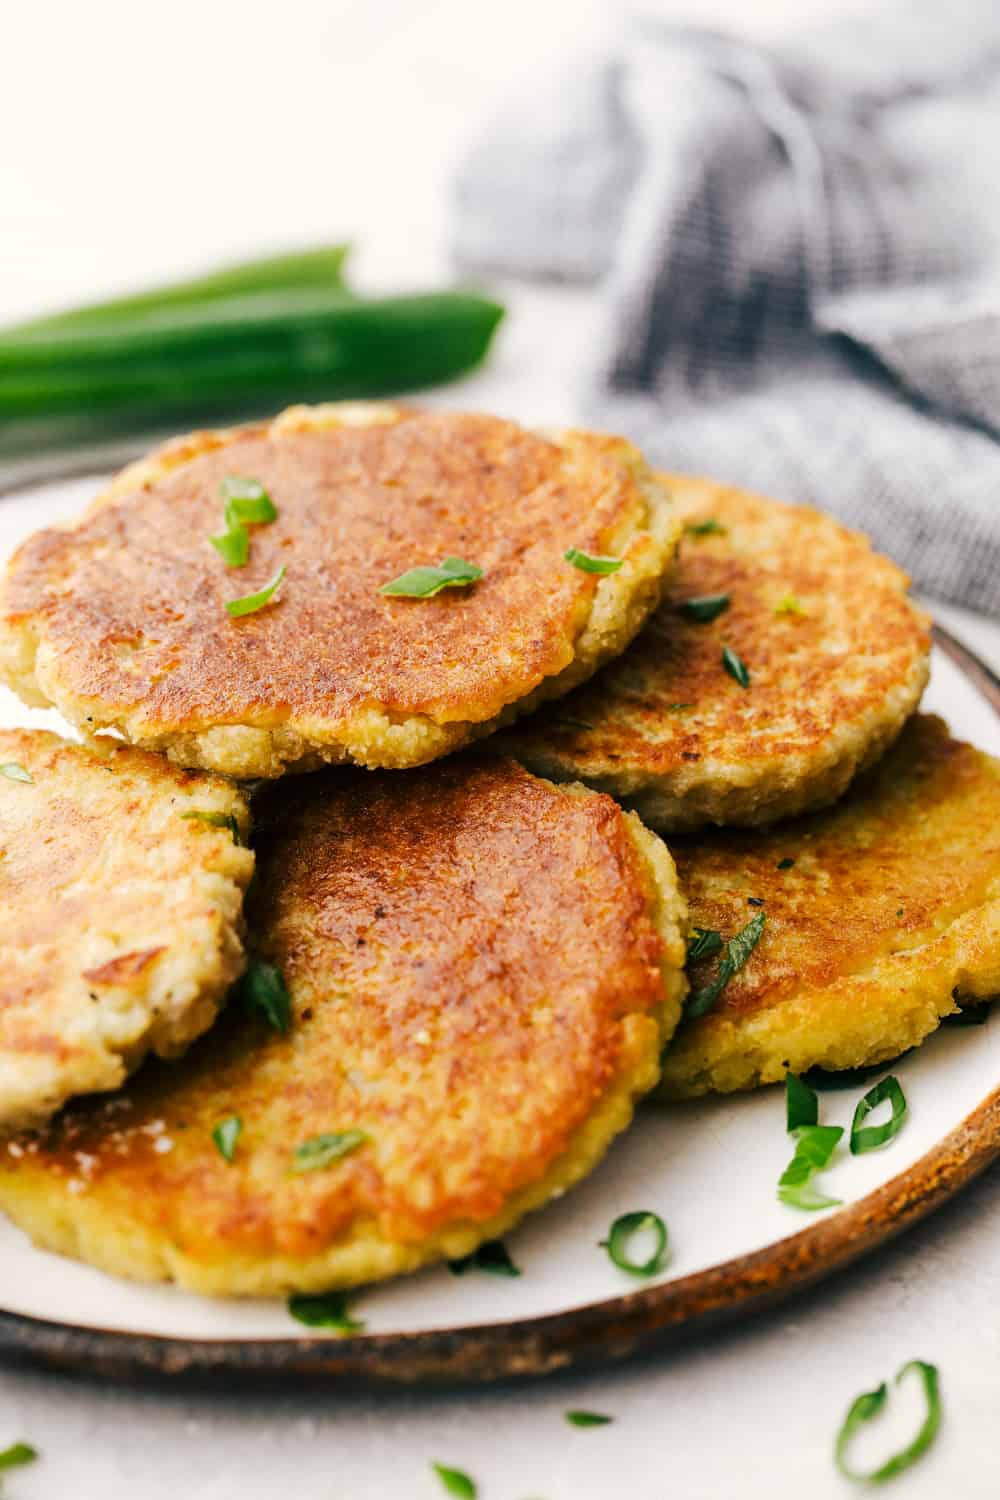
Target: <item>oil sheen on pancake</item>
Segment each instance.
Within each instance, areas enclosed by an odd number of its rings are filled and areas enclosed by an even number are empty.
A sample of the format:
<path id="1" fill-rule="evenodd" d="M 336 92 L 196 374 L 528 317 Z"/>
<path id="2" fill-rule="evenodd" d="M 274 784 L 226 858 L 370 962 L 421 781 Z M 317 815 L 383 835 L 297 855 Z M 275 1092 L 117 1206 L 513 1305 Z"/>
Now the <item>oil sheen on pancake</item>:
<path id="1" fill-rule="evenodd" d="M 0 1151 L 0 1204 L 40 1243 L 124 1276 L 171 1279 L 208 1294 L 259 1295 L 347 1286 L 407 1271 L 435 1258 L 463 1256 L 587 1174 L 632 1116 L 634 1100 L 656 1084 L 661 1046 L 677 1022 L 683 990 L 683 910 L 670 857 L 659 840 L 605 796 L 539 781 L 509 761 L 461 757 L 405 776 L 337 772 L 286 781 L 263 799 L 258 867 L 250 914 L 260 954 L 283 971 L 292 997 L 292 1023 L 284 1036 L 234 1002 L 214 1032 L 177 1065 L 148 1067 L 115 1099 L 68 1108 L 43 1134 L 22 1137 Z M 352 1149 L 306 1171 L 296 1151 L 306 1142 L 351 1132 Z M 213 1127 L 234 1115 L 243 1126 L 230 1163 L 212 1143 Z"/>
<path id="2" fill-rule="evenodd" d="M 0 674 L 28 703 L 57 706 L 69 721 L 88 730 L 113 728 L 131 742 L 166 753 L 176 762 L 247 778 L 268 778 L 337 761 L 400 769 L 435 759 L 547 696 L 563 694 L 624 648 L 659 601 L 681 530 L 666 491 L 624 440 L 576 431 L 551 439 L 489 416 L 409 412 L 389 405 L 295 408 L 268 424 L 193 434 L 126 470 L 77 525 L 38 532 L 14 555 L 0 594 Z M 271 524 L 253 525 L 247 564 L 229 567 L 208 540 L 223 529 L 222 482 L 234 475 L 263 485 L 278 512 Z M 389 597 L 379 591 L 404 573 L 453 556 L 483 570 L 479 581 L 422 598 Z M 231 619 L 225 603 L 260 591 L 284 567 L 285 578 L 265 608 Z M 571 549 L 624 561 L 603 576 L 574 567 L 563 555 Z"/>
<path id="3" fill-rule="evenodd" d="M 744 968 L 730 981 L 710 1014 L 681 1026 L 665 1056 L 661 1096 L 671 1098 L 749 1088 L 813 1068 L 846 1069 L 884 1061 L 921 1042 L 962 999 L 988 999 L 1000 993 L 1000 761 L 951 737 L 941 719 L 920 715 L 909 722 L 893 750 L 834 809 L 764 832 L 724 831 L 671 841 L 693 926 L 717 930 L 727 939 L 759 910 L 767 914 L 763 937 Z M 692 990 L 711 982 L 719 959 L 711 957 L 692 966 Z"/>

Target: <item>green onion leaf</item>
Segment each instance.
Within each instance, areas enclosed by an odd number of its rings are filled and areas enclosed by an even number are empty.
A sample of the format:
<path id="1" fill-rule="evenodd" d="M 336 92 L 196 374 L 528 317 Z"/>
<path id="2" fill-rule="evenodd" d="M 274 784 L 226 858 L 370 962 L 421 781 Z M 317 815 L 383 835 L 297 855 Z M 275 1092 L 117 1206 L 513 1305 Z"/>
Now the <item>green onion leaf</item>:
<path id="1" fill-rule="evenodd" d="M 34 778 L 21 763 L 12 762 L 0 764 L 0 774 L 13 781 L 30 784 L 34 784 Z"/>
<path id="2" fill-rule="evenodd" d="M 460 1500 L 476 1500 L 478 1493 L 477 1485 L 465 1472 L 434 1461 L 432 1466 L 446 1491 Z"/>
<path id="3" fill-rule="evenodd" d="M 750 674 L 745 664 L 736 652 L 728 646 L 724 646 L 722 653 L 722 662 L 725 669 L 734 680 L 744 689 L 749 688 L 750 684 Z"/>
<path id="4" fill-rule="evenodd" d="M 839 1205 L 840 1200 L 829 1198 L 819 1193 L 812 1185 L 813 1176 L 828 1165 L 835 1149 L 844 1133 L 842 1127 L 803 1124 L 795 1128 L 796 1148 L 793 1158 L 780 1177 L 777 1193 L 779 1200 L 790 1206 L 810 1211 Z"/>
<path id="5" fill-rule="evenodd" d="M 238 1115 L 231 1115 L 219 1121 L 212 1131 L 212 1139 L 222 1157 L 229 1163 L 233 1162 L 236 1146 L 243 1129 L 242 1121 Z"/>
<path id="6" fill-rule="evenodd" d="M 585 1410 L 568 1410 L 565 1414 L 566 1421 L 571 1425 L 582 1428 L 593 1427 L 607 1425 L 613 1422 L 614 1418 L 609 1415 Z"/>
<path id="7" fill-rule="evenodd" d="M 902 1367 L 894 1379 L 897 1385 L 911 1370 L 919 1373 L 923 1386 L 926 1403 L 926 1416 L 914 1440 L 874 1470 L 863 1472 L 852 1468 L 847 1461 L 847 1450 L 855 1433 L 864 1424 L 872 1420 L 885 1407 L 887 1388 L 884 1382 L 875 1390 L 861 1394 L 852 1403 L 836 1438 L 834 1454 L 836 1466 L 843 1476 L 857 1483 L 880 1484 L 909 1468 L 932 1444 L 939 1430 L 942 1412 L 939 1385 L 939 1372 L 935 1366 L 920 1360 L 912 1360 Z"/>
<path id="8" fill-rule="evenodd" d="M 727 529 L 714 518 L 710 518 L 698 523 L 687 523 L 684 529 L 686 533 L 699 537 L 716 534 L 721 535 L 727 535 Z"/>
<path id="9" fill-rule="evenodd" d="M 724 594 L 693 597 L 683 602 L 679 607 L 679 612 L 688 618 L 701 623 L 707 623 L 712 621 L 729 608 L 731 596 Z"/>
<path id="10" fill-rule="evenodd" d="M 690 994 L 685 1005 L 684 1016 L 689 1020 L 701 1017 L 711 1010 L 732 978 L 746 963 L 763 933 L 766 921 L 765 911 L 758 911 L 745 926 L 727 942 L 715 980 Z"/>
<path id="11" fill-rule="evenodd" d="M 265 524 L 275 521 L 278 513 L 268 493 L 256 479 L 239 476 L 226 476 L 221 482 L 220 491 L 226 504 L 227 520 L 233 519 L 244 524 Z"/>
<path id="12" fill-rule="evenodd" d="M 776 867 L 779 870 L 786 870 L 794 867 L 796 862 L 794 858 L 786 856 L 781 860 L 778 863 Z"/>
<path id="13" fill-rule="evenodd" d="M 237 984 L 239 997 L 247 1010 L 260 1012 L 273 1028 L 282 1033 L 287 1033 L 291 1023 L 291 1000 L 282 974 L 276 967 L 258 960 L 251 960 L 246 971 Z"/>
<path id="14" fill-rule="evenodd" d="M 704 928 L 696 926 L 692 930 L 688 940 L 687 955 L 687 961 L 691 962 L 713 956 L 722 950 L 723 942 L 721 935 L 717 930 Z"/>
<path id="15" fill-rule="evenodd" d="M 802 1126 L 814 1126 L 818 1124 L 818 1097 L 814 1090 L 790 1071 L 786 1076 L 786 1116 L 788 1133 L 792 1133 Z"/>
<path id="16" fill-rule="evenodd" d="M 470 1270 L 479 1270 L 498 1276 L 516 1278 L 522 1274 L 520 1269 L 512 1260 L 502 1241 L 489 1241 L 483 1243 L 472 1253 L 459 1259 L 448 1262 L 448 1267 L 453 1275 L 463 1275 Z"/>
<path id="17" fill-rule="evenodd" d="M 22 1442 L 16 1442 L 0 1452 L 0 1472 L 23 1466 L 34 1462 L 39 1456 L 37 1450 L 29 1444 Z"/>
<path id="18" fill-rule="evenodd" d="M 345 1131 L 320 1134 L 301 1143 L 294 1148 L 292 1171 L 300 1173 L 322 1169 L 368 1142 L 371 1138 L 366 1132 L 356 1129 L 350 1129 Z"/>
<path id="19" fill-rule="evenodd" d="M 316 1295 L 294 1294 L 288 1300 L 288 1310 L 292 1317 L 306 1326 L 331 1328 L 345 1334 L 359 1332 L 365 1328 L 365 1322 L 352 1318 L 347 1309 L 347 1298 L 345 1292 L 335 1291 Z"/>
<path id="20" fill-rule="evenodd" d="M 225 607 L 231 617 L 236 618 L 251 614 L 267 605 L 285 577 L 286 570 L 283 564 L 264 587 L 259 591 L 226 602 Z"/>
<path id="21" fill-rule="evenodd" d="M 606 1248 L 610 1259 L 620 1269 L 636 1276 L 651 1276 L 660 1271 L 666 1262 L 668 1246 L 668 1232 L 664 1221 L 656 1214 L 646 1211 L 634 1211 L 621 1216 L 615 1220 L 611 1226 L 607 1240 L 600 1242 L 602 1247 Z M 653 1252 L 643 1261 L 639 1262 L 630 1258 L 629 1251 L 632 1241 L 638 1236 L 651 1231 L 653 1238 Z"/>
<path id="22" fill-rule="evenodd" d="M 905 1120 L 908 1106 L 901 1086 L 895 1075 L 889 1075 L 868 1091 L 858 1103 L 852 1122 L 850 1140 L 850 1150 L 853 1155 L 865 1154 L 885 1144 L 899 1132 Z M 862 1123 L 877 1106 L 886 1101 L 891 1102 L 891 1117 L 881 1125 L 863 1127 Z"/>
<path id="23" fill-rule="evenodd" d="M 483 577 L 483 569 L 456 557 L 445 557 L 439 566 L 420 566 L 409 570 L 391 582 L 380 586 L 379 594 L 396 597 L 419 598 L 432 597 L 449 587 L 462 587 L 470 585 Z"/>
<path id="24" fill-rule="evenodd" d="M 209 536 L 210 542 L 229 567 L 243 567 L 249 559 L 250 536 L 243 524 L 236 523 L 228 526 L 227 531 Z"/>
<path id="25" fill-rule="evenodd" d="M 209 826 L 221 829 L 228 829 L 236 845 L 242 846 L 242 837 L 240 827 L 235 815 L 227 815 L 221 812 L 211 811 L 193 810 L 179 814 L 183 820 L 197 821 Z"/>
<path id="26" fill-rule="evenodd" d="M 624 559 L 608 556 L 590 555 L 572 546 L 564 554 L 564 559 L 580 570 L 590 574 L 605 575 L 616 573 L 623 565 Z"/>

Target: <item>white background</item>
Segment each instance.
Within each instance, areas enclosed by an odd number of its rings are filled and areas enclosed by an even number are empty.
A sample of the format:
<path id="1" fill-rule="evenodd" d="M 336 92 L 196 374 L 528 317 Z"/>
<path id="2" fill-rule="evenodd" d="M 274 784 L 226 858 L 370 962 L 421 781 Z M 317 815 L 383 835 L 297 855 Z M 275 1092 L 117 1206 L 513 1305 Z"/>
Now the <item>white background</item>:
<path id="1" fill-rule="evenodd" d="M 390 288 L 428 283 L 444 275 L 445 201 L 451 165 L 507 84 L 609 29 L 618 8 L 592 0 L 325 0 L 287 0 L 282 4 L 38 0 L 5 6 L 0 81 L 0 321 L 250 252 L 348 236 L 358 244 L 357 273 L 366 285 Z M 901 1496 L 991 1498 L 1000 1490 L 1000 1444 L 995 1413 L 1000 1372 L 1000 1272 L 992 1227 L 1000 1207 L 1000 1175 L 994 1173 L 898 1245 L 772 1316 L 653 1361 L 596 1375 L 462 1395 L 372 1399 L 302 1394 L 230 1398 L 118 1390 L 103 1383 L 0 1371 L 0 1443 L 27 1438 L 43 1450 L 44 1462 L 7 1480 L 10 1499 L 73 1496 L 75 1500 L 268 1500 L 285 1491 L 302 1500 L 427 1500 L 442 1493 L 428 1470 L 433 1457 L 469 1469 L 480 1481 L 482 1500 L 644 1500 L 833 1499 L 851 1491 L 831 1470 L 832 1436 L 848 1401 L 916 1355 L 940 1363 L 946 1400 L 946 1427 L 933 1455 L 895 1486 Z M 585 348 L 590 304 L 580 294 L 537 289 L 512 292 L 512 313 L 490 370 L 455 397 L 546 422 L 572 413 L 572 375 Z M 657 8 L 675 15 L 767 28 L 848 9 L 834 0 L 674 0 Z M 566 1407 L 593 1407 L 617 1415 L 611 1427 L 577 1432 L 562 1421 Z M 960 618 L 963 632 L 1000 665 L 1000 627 Z"/>

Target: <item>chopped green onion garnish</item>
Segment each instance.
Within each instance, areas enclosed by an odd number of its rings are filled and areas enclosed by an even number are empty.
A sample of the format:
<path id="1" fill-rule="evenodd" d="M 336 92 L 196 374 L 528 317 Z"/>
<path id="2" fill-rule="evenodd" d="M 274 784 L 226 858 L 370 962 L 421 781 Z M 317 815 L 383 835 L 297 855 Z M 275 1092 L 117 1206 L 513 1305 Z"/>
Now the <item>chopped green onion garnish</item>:
<path id="1" fill-rule="evenodd" d="M 267 605 L 285 577 L 286 570 L 283 564 L 262 589 L 254 593 L 226 602 L 225 607 L 231 617 L 236 618 L 251 614 Z"/>
<path id="2" fill-rule="evenodd" d="M 310 1327 L 331 1328 L 346 1334 L 361 1331 L 365 1326 L 364 1322 L 352 1318 L 347 1309 L 347 1298 L 344 1292 L 337 1291 L 316 1295 L 295 1294 L 290 1297 L 287 1304 L 289 1313 L 298 1321 Z"/>
<path id="3" fill-rule="evenodd" d="M 796 862 L 794 858 L 786 856 L 781 860 L 778 863 L 776 867 L 779 870 L 786 870 L 794 867 Z"/>
<path id="4" fill-rule="evenodd" d="M 242 845 L 242 837 L 240 827 L 235 815 L 227 815 L 221 812 L 211 811 L 193 810 L 179 814 L 183 820 L 197 821 L 209 826 L 222 829 L 228 829 L 236 845 Z"/>
<path id="5" fill-rule="evenodd" d="M 275 521 L 278 513 L 268 493 L 256 479 L 237 476 L 227 476 L 221 482 L 220 491 L 226 504 L 227 521 L 230 517 L 245 524 L 265 524 Z"/>
<path id="6" fill-rule="evenodd" d="M 462 1275 L 471 1270 L 479 1270 L 498 1276 L 516 1278 L 522 1274 L 520 1269 L 512 1260 L 502 1241 L 488 1241 L 479 1246 L 474 1252 L 462 1258 L 448 1262 L 449 1270 L 455 1275 Z"/>
<path id="7" fill-rule="evenodd" d="M 287 1033 L 291 1022 L 291 1001 L 283 976 L 275 966 L 252 959 L 237 986 L 239 997 L 246 1008 L 251 1011 L 259 1011 L 274 1029 L 282 1033 Z"/>
<path id="8" fill-rule="evenodd" d="M 234 1157 L 236 1146 L 243 1129 L 242 1121 L 238 1115 L 231 1115 L 219 1121 L 212 1131 L 212 1138 L 219 1152 L 227 1162 L 232 1163 Z"/>
<path id="9" fill-rule="evenodd" d="M 790 1206 L 810 1211 L 839 1205 L 840 1201 L 820 1194 L 812 1185 L 811 1180 L 816 1173 L 826 1167 L 843 1134 L 842 1127 L 816 1125 L 800 1125 L 794 1132 L 797 1144 L 794 1156 L 780 1178 L 777 1193 L 779 1200 Z"/>
<path id="10" fill-rule="evenodd" d="M 615 1220 L 611 1226 L 607 1240 L 601 1242 L 602 1247 L 606 1248 L 610 1259 L 620 1269 L 636 1276 L 651 1276 L 661 1270 L 665 1264 L 668 1247 L 668 1233 L 664 1221 L 657 1215 L 647 1211 L 634 1211 L 621 1216 Z M 653 1235 L 653 1250 L 646 1260 L 638 1262 L 629 1257 L 629 1247 L 634 1238 L 647 1232 Z"/>
<path id="11" fill-rule="evenodd" d="M 0 1452 L 0 1472 L 29 1464 L 38 1458 L 38 1451 L 29 1444 L 22 1442 L 16 1442 Z"/>
<path id="12" fill-rule="evenodd" d="M 460 1500 L 475 1500 L 479 1492 L 474 1481 L 463 1471 L 434 1462 L 432 1466 L 446 1491 Z"/>
<path id="13" fill-rule="evenodd" d="M 566 1421 L 571 1425 L 582 1428 L 601 1426 L 612 1423 L 614 1419 L 610 1415 L 584 1410 L 570 1410 L 565 1413 Z"/>
<path id="14" fill-rule="evenodd" d="M 211 535 L 208 539 L 229 567 L 243 567 L 248 560 L 250 543 L 249 532 L 241 525 L 236 525 L 221 533 Z"/>
<path id="15" fill-rule="evenodd" d="M 734 680 L 744 689 L 749 688 L 750 684 L 750 674 L 745 664 L 736 652 L 728 646 L 724 646 L 722 653 L 722 662 L 725 669 Z"/>
<path id="16" fill-rule="evenodd" d="M 691 993 L 685 1005 L 684 1013 L 686 1019 L 697 1019 L 711 1010 L 732 978 L 746 963 L 763 933 L 766 921 L 766 912 L 758 911 L 743 928 L 728 941 L 715 979 L 703 987 Z"/>
<path id="17" fill-rule="evenodd" d="M 787 1129 L 790 1134 L 803 1126 L 814 1126 L 818 1124 L 818 1098 L 814 1090 L 795 1075 L 790 1072 L 786 1075 L 786 1113 Z"/>
<path id="18" fill-rule="evenodd" d="M 712 517 L 698 523 L 687 523 L 684 528 L 686 533 L 700 537 L 714 534 L 723 535 L 727 534 L 727 529 Z"/>
<path id="19" fill-rule="evenodd" d="M 13 781 L 30 784 L 34 784 L 34 778 L 21 763 L 12 762 L 0 764 L 0 774 Z"/>
<path id="20" fill-rule="evenodd" d="M 724 594 L 693 597 L 683 602 L 679 607 L 679 612 L 686 617 L 701 623 L 707 623 L 712 621 L 729 608 L 731 596 Z"/>
<path id="21" fill-rule="evenodd" d="M 482 568 L 455 557 L 445 557 L 439 566 L 420 566 L 409 570 L 394 580 L 380 587 L 379 592 L 384 595 L 396 597 L 419 598 L 432 597 L 446 588 L 467 586 L 484 577 Z"/>
<path id="22" fill-rule="evenodd" d="M 294 1148 L 292 1169 L 296 1174 L 324 1168 L 368 1142 L 371 1138 L 366 1132 L 356 1129 L 350 1129 L 345 1131 L 320 1134 L 301 1143 Z"/>
<path id="23" fill-rule="evenodd" d="M 890 1074 L 868 1091 L 858 1103 L 852 1122 L 850 1140 L 850 1152 L 855 1155 L 864 1154 L 885 1144 L 897 1134 L 902 1127 L 907 1113 L 907 1101 L 897 1078 Z M 891 1115 L 888 1121 L 880 1125 L 864 1127 L 862 1123 L 872 1111 L 885 1101 L 891 1102 Z"/>
<path id="24" fill-rule="evenodd" d="M 923 1386 L 927 1409 L 923 1423 L 913 1441 L 874 1470 L 863 1472 L 852 1468 L 847 1461 L 847 1450 L 854 1435 L 861 1426 L 874 1418 L 885 1407 L 887 1388 L 884 1382 L 875 1390 L 861 1394 L 852 1403 L 836 1438 L 834 1454 L 836 1466 L 842 1475 L 857 1483 L 878 1484 L 896 1476 L 912 1465 L 932 1444 L 939 1430 L 942 1412 L 937 1367 L 921 1360 L 912 1360 L 902 1367 L 894 1379 L 897 1385 L 911 1369 L 919 1373 Z"/>
<path id="25" fill-rule="evenodd" d="M 796 597 L 790 593 L 786 593 L 778 602 L 774 609 L 774 615 L 790 614 L 800 616 L 805 616 L 807 612 Z"/>
<path id="26" fill-rule="evenodd" d="M 704 928 L 696 926 L 692 929 L 687 948 L 687 963 L 713 956 L 722 950 L 723 942 L 721 935 L 717 930 Z"/>
<path id="27" fill-rule="evenodd" d="M 590 555 L 574 547 L 567 550 L 564 554 L 564 559 L 580 570 L 590 574 L 606 575 L 615 573 L 622 567 L 624 560 L 610 556 Z"/>

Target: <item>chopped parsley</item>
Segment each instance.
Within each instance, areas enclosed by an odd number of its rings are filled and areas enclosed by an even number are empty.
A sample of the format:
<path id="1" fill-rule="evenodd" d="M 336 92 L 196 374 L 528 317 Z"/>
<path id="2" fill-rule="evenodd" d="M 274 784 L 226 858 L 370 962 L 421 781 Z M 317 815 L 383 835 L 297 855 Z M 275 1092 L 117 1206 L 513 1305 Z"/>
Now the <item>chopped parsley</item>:
<path id="1" fill-rule="evenodd" d="M 233 1162 L 237 1143 L 242 1133 L 243 1127 L 242 1121 L 238 1115 L 230 1115 L 219 1121 L 212 1131 L 212 1139 L 222 1157 L 229 1163 Z"/>
<path id="2" fill-rule="evenodd" d="M 24 766 L 16 762 L 0 763 L 0 774 L 10 780 L 23 783 L 34 784 L 34 779 Z"/>
<path id="3" fill-rule="evenodd" d="M 290 1297 L 287 1304 L 290 1315 L 305 1326 L 329 1328 L 344 1334 L 359 1332 L 365 1328 L 365 1323 L 352 1317 L 348 1312 L 346 1295 L 342 1290 L 315 1295 L 295 1294 Z"/>
<path id="4" fill-rule="evenodd" d="M 287 572 L 283 564 L 268 582 L 259 591 L 227 601 L 225 607 L 231 618 L 238 618 L 257 612 L 268 604 L 284 579 Z"/>
<path id="5" fill-rule="evenodd" d="M 616 573 L 623 565 L 624 559 L 609 556 L 591 555 L 573 546 L 564 553 L 564 559 L 580 570 L 590 574 L 606 575 Z"/>
<path id="6" fill-rule="evenodd" d="M 686 1020 L 697 1019 L 711 1010 L 732 978 L 745 965 L 763 933 L 766 922 L 766 913 L 759 910 L 741 930 L 728 940 L 714 980 L 689 995 L 684 1012 Z"/>
<path id="7" fill-rule="evenodd" d="M 370 1135 L 358 1129 L 350 1129 L 345 1131 L 324 1133 L 308 1139 L 294 1148 L 292 1171 L 300 1173 L 322 1169 L 339 1159 L 351 1153 L 370 1140 Z"/>
<path id="8" fill-rule="evenodd" d="M 391 597 L 422 598 L 433 597 L 446 588 L 463 587 L 473 584 L 484 576 L 482 568 L 456 557 L 445 557 L 439 566 L 418 566 L 405 572 L 394 580 L 381 586 L 378 593 Z"/>
<path id="9" fill-rule="evenodd" d="M 679 612 L 686 617 L 700 623 L 710 623 L 730 607 L 730 596 L 726 594 L 719 594 L 693 597 L 679 604 Z"/>
<path id="10" fill-rule="evenodd" d="M 520 1269 L 513 1261 L 503 1242 L 497 1240 L 485 1242 L 469 1255 L 448 1262 L 448 1267 L 453 1275 L 463 1275 L 470 1270 L 478 1270 L 501 1277 L 516 1278 L 522 1274 Z"/>
<path id="11" fill-rule="evenodd" d="M 744 689 L 749 688 L 750 684 L 750 674 L 747 667 L 738 654 L 727 645 L 722 650 L 722 664 L 730 676 Z"/>

